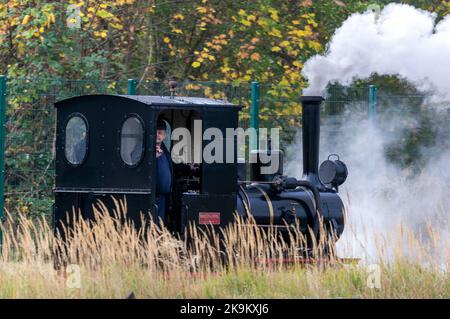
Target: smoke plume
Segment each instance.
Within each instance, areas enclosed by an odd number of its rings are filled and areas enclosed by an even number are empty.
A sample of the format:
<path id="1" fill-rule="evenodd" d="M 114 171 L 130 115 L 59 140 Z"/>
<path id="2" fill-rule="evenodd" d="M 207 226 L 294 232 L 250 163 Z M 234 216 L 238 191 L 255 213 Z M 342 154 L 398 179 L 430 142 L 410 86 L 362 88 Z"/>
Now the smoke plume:
<path id="1" fill-rule="evenodd" d="M 450 82 L 448 77 L 450 73 L 450 14 L 436 24 L 436 14 L 421 10 L 408 5 L 398 4 L 388 4 L 377 17 L 376 13 L 370 11 L 362 14 L 357 13 L 349 17 L 335 33 L 324 56 L 319 54 L 308 60 L 303 69 L 303 75 L 309 80 L 309 87 L 304 91 L 304 95 L 321 95 L 329 83 L 338 82 L 345 85 L 349 85 L 356 79 L 366 79 L 375 73 L 386 75 L 397 75 L 413 83 L 420 91 L 433 92 L 434 97 L 444 100 L 450 98 Z"/>
<path id="2" fill-rule="evenodd" d="M 404 141 L 406 133 L 419 129 L 420 123 L 419 116 L 406 115 L 402 110 L 409 107 L 407 100 L 397 99 L 391 108 L 379 114 L 375 120 L 369 120 L 366 112 L 360 112 L 361 106 L 353 103 L 346 105 L 346 111 L 338 116 L 322 118 L 320 156 L 323 161 L 330 153 L 338 153 L 348 166 L 349 176 L 345 184 L 341 187 L 340 192 L 349 209 L 347 227 L 337 247 L 342 257 L 358 257 L 372 259 L 380 256 L 377 240 L 388 234 L 400 234 L 398 226 L 411 229 L 424 247 L 432 242 L 435 259 L 448 258 L 450 197 L 450 186 L 449 103 L 441 102 L 450 99 L 450 15 L 436 24 L 435 14 L 406 5 L 390 4 L 383 9 L 378 18 L 371 12 L 355 14 L 348 18 L 336 32 L 325 55 L 312 57 L 305 65 L 303 74 L 309 81 L 309 87 L 304 91 L 303 95 L 323 95 L 328 84 L 336 82 L 349 86 L 356 79 L 365 79 L 376 73 L 383 75 L 397 75 L 415 85 L 418 89 L 431 95 L 445 107 L 430 109 L 430 101 L 423 102 L 422 109 L 427 112 L 434 112 L 431 116 L 434 120 L 434 144 L 422 146 L 419 152 L 424 160 L 416 171 L 410 166 L 403 167 L 391 161 L 387 155 L 388 148 Z M 296 142 L 288 148 L 287 174 L 301 177 L 301 132 L 299 131 Z M 416 258 L 414 250 L 405 248 L 403 253 Z M 440 232 L 440 238 L 433 237 L 435 230 Z M 391 252 L 382 252 L 384 256 L 394 253 L 392 248 Z M 389 237 L 384 237 L 389 248 Z"/>

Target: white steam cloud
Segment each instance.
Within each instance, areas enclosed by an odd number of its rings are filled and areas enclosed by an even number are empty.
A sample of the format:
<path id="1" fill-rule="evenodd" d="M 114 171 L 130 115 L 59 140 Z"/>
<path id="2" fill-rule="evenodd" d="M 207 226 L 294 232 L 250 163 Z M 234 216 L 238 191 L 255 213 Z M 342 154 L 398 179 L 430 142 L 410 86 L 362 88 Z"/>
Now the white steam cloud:
<path id="1" fill-rule="evenodd" d="M 351 84 L 355 79 L 365 79 L 376 73 L 386 75 L 397 75 L 410 81 L 421 91 L 433 92 L 435 98 L 450 99 L 450 14 L 436 24 L 436 14 L 421 10 L 408 5 L 398 4 L 389 4 L 383 9 L 378 17 L 374 12 L 359 13 L 351 15 L 335 33 L 324 56 L 318 55 L 308 60 L 303 69 L 303 75 L 309 80 L 309 87 L 303 91 L 305 95 L 321 95 L 329 83 L 338 82 L 345 85 Z"/>
<path id="2" fill-rule="evenodd" d="M 412 107 L 406 99 L 397 99 L 392 107 L 378 115 L 375 121 L 367 120 L 367 112 L 358 112 L 362 105 L 348 104 L 343 114 L 322 119 L 320 156 L 323 161 L 330 153 L 338 153 L 349 168 L 349 177 L 339 191 L 349 207 L 349 220 L 343 235 L 338 244 L 338 251 L 342 257 L 360 257 L 368 260 L 392 254 L 397 247 L 393 247 L 390 252 L 381 252 L 377 250 L 379 235 L 400 234 L 399 225 L 411 229 L 422 245 L 426 246 L 432 242 L 433 255 L 437 262 L 445 264 L 449 259 L 450 168 L 450 103 L 443 102 L 450 99 L 450 16 L 446 17 L 437 24 L 435 14 L 406 5 L 390 4 L 383 9 L 378 17 L 373 13 L 355 14 L 348 18 L 334 35 L 324 56 L 315 56 L 306 62 L 303 74 L 309 81 L 309 88 L 305 89 L 303 95 L 323 95 L 328 84 L 336 82 L 349 86 L 356 79 L 366 79 L 375 73 L 382 75 L 397 75 L 413 84 L 420 90 L 428 93 L 445 107 L 434 109 L 430 108 L 430 101 L 423 101 L 422 112 L 436 112 L 431 115 L 434 122 L 435 142 L 432 146 L 423 146 L 420 153 L 426 160 L 419 171 L 412 171 L 411 167 L 403 168 L 391 162 L 385 154 L 388 147 L 402 142 L 407 131 L 417 130 L 420 124 L 417 117 L 405 114 L 402 109 Z M 296 142 L 288 148 L 288 162 L 286 174 L 301 177 L 301 131 Z M 405 247 L 402 253 L 415 258 L 416 250 Z M 440 232 L 439 238 L 433 237 L 429 229 Z M 386 248 L 392 246 L 386 236 Z"/>
<path id="3" fill-rule="evenodd" d="M 376 121 L 368 120 L 366 112 L 355 112 L 356 106 L 349 103 L 343 115 L 324 117 L 321 124 L 320 157 L 324 161 L 329 154 L 337 153 L 348 166 L 349 174 L 347 181 L 340 187 L 339 191 L 348 208 L 348 221 L 342 237 L 337 244 L 340 257 L 354 257 L 373 261 L 381 256 L 386 257 L 392 254 L 402 240 L 398 232 L 400 227 L 411 232 L 424 245 L 432 244 L 433 254 L 435 261 L 441 263 L 449 257 L 448 245 L 449 239 L 450 184 L 450 149 L 446 140 L 450 131 L 449 126 L 438 128 L 436 132 L 436 145 L 422 149 L 422 154 L 428 159 L 418 173 L 409 168 L 401 168 L 387 158 L 386 151 L 388 147 L 395 145 L 405 138 L 404 133 L 411 130 L 416 130 L 420 125 L 418 118 L 405 116 L 401 110 L 396 108 L 379 115 Z M 286 171 L 288 175 L 300 178 L 302 173 L 301 131 L 299 131 L 296 142 L 286 150 L 289 156 Z M 410 245 L 405 244 L 405 248 L 401 253 L 406 257 L 418 258 Z M 381 252 L 377 249 L 382 245 L 387 251 Z M 430 229 L 437 235 L 430 239 Z M 445 111 L 434 111 L 443 116 Z M 388 241 L 381 244 L 380 239 Z M 445 115 L 450 121 L 450 114 Z"/>

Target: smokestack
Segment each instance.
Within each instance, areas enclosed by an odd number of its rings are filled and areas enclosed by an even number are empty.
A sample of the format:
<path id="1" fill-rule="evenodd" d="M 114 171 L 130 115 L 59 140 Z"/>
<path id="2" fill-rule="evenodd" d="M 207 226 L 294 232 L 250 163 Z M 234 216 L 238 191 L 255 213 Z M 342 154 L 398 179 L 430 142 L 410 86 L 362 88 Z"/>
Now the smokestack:
<path id="1" fill-rule="evenodd" d="M 303 96 L 301 100 L 303 108 L 302 111 L 302 129 L 303 151 L 303 179 L 307 180 L 316 186 L 322 188 L 323 186 L 318 177 L 319 155 L 320 124 L 320 106 L 324 99 L 322 96 Z"/>

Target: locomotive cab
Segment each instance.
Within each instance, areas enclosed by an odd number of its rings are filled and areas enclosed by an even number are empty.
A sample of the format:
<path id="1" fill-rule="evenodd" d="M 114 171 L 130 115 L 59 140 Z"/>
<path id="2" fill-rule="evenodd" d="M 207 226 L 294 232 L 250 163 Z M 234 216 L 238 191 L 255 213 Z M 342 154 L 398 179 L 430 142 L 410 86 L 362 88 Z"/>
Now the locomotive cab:
<path id="1" fill-rule="evenodd" d="M 210 163 L 202 162 L 203 138 L 198 139 L 198 134 L 202 137 L 206 128 L 215 127 L 225 135 L 227 127 L 237 127 L 240 107 L 227 102 L 203 98 L 146 96 L 86 95 L 67 99 L 56 103 L 57 112 L 56 157 L 56 180 L 54 214 L 54 230 L 63 233 L 63 227 L 69 227 L 74 217 L 93 218 L 95 206 L 101 203 L 112 213 L 116 207 L 115 202 L 120 199 L 126 201 L 128 218 L 138 227 L 142 226 L 142 220 L 157 219 L 158 208 L 155 202 L 156 177 L 156 132 L 158 119 L 163 119 L 166 123 L 167 139 L 163 142 L 169 151 L 176 149 L 172 154 L 173 164 L 172 188 L 167 207 L 167 226 L 173 231 L 181 232 L 189 222 L 210 224 L 221 226 L 231 221 L 236 207 L 237 169 L 235 163 Z M 192 141 L 182 141 L 182 135 L 178 141 L 170 139 L 171 133 L 176 133 L 180 129 L 184 129 Z M 178 142 L 184 142 L 186 146 L 177 148 Z M 195 140 L 201 140 L 201 145 L 196 145 Z M 228 151 L 224 148 L 224 157 Z"/>
<path id="2" fill-rule="evenodd" d="M 241 107 L 227 102 L 203 98 L 179 97 L 97 95 L 90 95 L 71 98 L 57 103 L 56 176 L 54 219 L 55 232 L 63 233 L 64 227 L 70 227 L 74 217 L 93 218 L 95 205 L 101 204 L 113 213 L 118 199 L 125 201 L 127 217 L 138 227 L 143 226 L 141 221 L 158 220 L 158 207 L 155 194 L 157 169 L 156 150 L 156 135 L 158 119 L 163 119 L 171 139 L 166 139 L 165 146 L 170 151 L 173 164 L 172 187 L 166 211 L 166 225 L 171 231 L 183 234 L 188 226 L 220 228 L 234 221 L 235 213 L 246 219 L 252 218 L 259 227 L 277 229 L 284 238 L 288 238 L 292 228 L 299 224 L 300 230 L 308 239 L 308 245 L 313 243 L 312 236 L 321 237 L 321 229 L 325 228 L 334 243 L 344 231 L 344 205 L 338 193 L 338 186 L 345 182 L 348 172 L 343 162 L 329 158 L 319 167 L 320 107 L 324 99 L 319 96 L 302 97 L 303 178 L 299 180 L 282 174 L 282 153 L 278 150 L 257 150 L 249 155 L 255 160 L 251 167 L 251 181 L 245 180 L 242 160 L 238 159 L 236 130 L 230 137 L 228 129 L 238 129 L 238 114 Z M 261 174 L 262 163 L 259 158 L 269 152 L 278 159 L 280 165 L 277 170 L 269 174 Z M 214 161 L 206 160 L 205 155 L 214 142 L 219 142 L 219 149 L 214 148 Z"/>

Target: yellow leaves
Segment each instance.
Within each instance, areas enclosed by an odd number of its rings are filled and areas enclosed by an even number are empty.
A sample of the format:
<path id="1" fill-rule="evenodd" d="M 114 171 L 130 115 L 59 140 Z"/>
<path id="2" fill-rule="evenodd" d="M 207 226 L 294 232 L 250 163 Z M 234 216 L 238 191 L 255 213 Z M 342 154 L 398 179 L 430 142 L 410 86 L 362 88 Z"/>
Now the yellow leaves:
<path id="1" fill-rule="evenodd" d="M 281 31 L 275 28 L 272 28 L 269 32 L 268 34 L 273 36 L 281 38 L 282 37 L 282 33 L 280 32 Z"/>
<path id="2" fill-rule="evenodd" d="M 120 30 L 124 29 L 123 28 L 123 25 L 122 25 L 118 23 L 110 23 L 110 26 L 115 29 Z"/>
<path id="3" fill-rule="evenodd" d="M 205 62 L 205 60 L 214 61 L 217 59 L 208 52 L 210 51 L 208 48 L 204 47 L 201 52 L 197 51 L 193 51 L 196 56 L 196 61 L 191 65 L 195 68 L 196 68 L 200 67 L 201 63 Z"/>
<path id="4" fill-rule="evenodd" d="M 103 30 L 101 31 L 95 31 L 94 34 L 95 37 L 101 38 L 105 39 L 106 38 L 108 34 L 107 30 Z"/>
<path id="5" fill-rule="evenodd" d="M 303 64 L 299 61 L 295 61 L 294 60 L 293 65 L 299 68 L 302 68 L 303 66 Z"/>
<path id="6" fill-rule="evenodd" d="M 108 89 L 115 89 L 116 87 L 117 82 L 115 81 L 113 81 L 108 85 Z"/>
<path id="7" fill-rule="evenodd" d="M 180 14 L 182 13 L 178 13 L 174 15 L 173 18 L 174 20 L 178 20 L 180 21 L 184 20 L 184 15 Z"/>
<path id="8" fill-rule="evenodd" d="M 290 42 L 285 40 L 286 41 L 282 41 L 280 44 L 281 47 L 286 47 L 290 45 Z"/>
<path id="9" fill-rule="evenodd" d="M 294 57 L 297 57 L 299 55 L 299 51 L 297 50 L 290 50 L 289 49 L 288 54 Z"/>
<path id="10" fill-rule="evenodd" d="M 291 72 L 290 74 L 289 72 L 289 77 L 291 82 L 296 82 L 300 80 L 300 72 Z"/>
<path id="11" fill-rule="evenodd" d="M 317 52 L 319 52 L 320 51 L 322 47 L 320 43 L 316 41 L 309 41 L 308 44 L 309 47 Z"/>
<path id="12" fill-rule="evenodd" d="M 55 17 L 53 13 L 45 13 L 47 17 L 47 21 L 46 22 L 47 28 L 49 28 L 51 23 L 55 23 Z"/>
<path id="13" fill-rule="evenodd" d="M 212 91 L 211 87 L 205 87 L 204 89 L 204 93 L 205 97 L 212 98 Z"/>
<path id="14" fill-rule="evenodd" d="M 183 34 L 183 31 L 181 29 L 175 28 L 171 30 L 173 31 L 172 32 L 176 33 L 177 34 Z"/>
<path id="15" fill-rule="evenodd" d="M 279 83 L 280 86 L 289 86 L 290 84 L 288 80 L 283 76 L 281 81 Z"/>
<path id="16" fill-rule="evenodd" d="M 294 25 L 299 25 L 300 23 L 300 21 L 298 20 L 293 20 L 292 23 Z"/>
<path id="17" fill-rule="evenodd" d="M 272 19 L 277 22 L 279 21 L 278 11 L 272 8 L 269 8 L 268 11 L 269 12 Z"/>
<path id="18" fill-rule="evenodd" d="M 150 6 L 146 8 L 143 10 L 145 14 L 146 13 L 154 13 L 156 8 L 156 7 L 157 6 L 154 5 Z"/>
<path id="19" fill-rule="evenodd" d="M 133 4 L 135 0 L 115 0 L 117 1 L 117 5 L 121 6 L 127 4 Z"/>
<path id="20" fill-rule="evenodd" d="M 315 15 L 314 13 L 310 13 L 308 14 L 304 14 L 300 17 L 305 18 L 308 24 L 313 26 L 314 28 L 318 26 L 317 22 L 314 20 L 316 16 Z"/>
<path id="21" fill-rule="evenodd" d="M 257 24 L 264 28 L 268 26 L 269 23 L 268 22 L 266 18 L 260 18 L 259 20 L 258 18 Z"/>
<path id="22" fill-rule="evenodd" d="M 241 23 L 246 26 L 251 26 L 252 23 L 249 21 L 244 19 L 240 21 L 242 22 Z"/>
<path id="23" fill-rule="evenodd" d="M 16 17 L 10 20 L 10 25 L 11 27 L 16 26 L 19 22 L 20 21 L 19 18 Z"/>
<path id="24" fill-rule="evenodd" d="M 231 69 L 227 66 L 225 66 L 221 68 L 221 72 L 224 73 L 228 73 Z"/>
<path id="25" fill-rule="evenodd" d="M 170 43 L 170 38 L 166 37 L 164 37 L 163 40 L 163 42 L 167 44 Z"/>
<path id="26" fill-rule="evenodd" d="M 77 23 L 77 19 L 75 18 L 68 18 L 67 21 L 69 23 L 72 25 L 75 25 Z"/>
<path id="27" fill-rule="evenodd" d="M 247 15 L 247 20 L 250 21 L 254 22 L 255 20 L 256 22 L 256 16 L 254 15 L 249 15 L 248 17 Z"/>
<path id="28" fill-rule="evenodd" d="M 23 19 L 22 21 L 22 25 L 26 25 L 29 21 L 30 19 L 30 15 L 27 14 Z"/>
<path id="29" fill-rule="evenodd" d="M 97 11 L 96 15 L 101 18 L 106 20 L 108 19 L 115 18 L 114 15 L 107 11 L 103 9 L 102 9 L 98 11 Z"/>
<path id="30" fill-rule="evenodd" d="M 25 45 L 21 42 L 19 42 L 17 46 L 17 52 L 20 56 L 24 55 L 25 51 Z"/>
<path id="31" fill-rule="evenodd" d="M 281 51 L 281 48 L 277 46 L 273 46 L 275 47 L 272 47 L 272 52 L 277 52 Z"/>
<path id="32" fill-rule="evenodd" d="M 205 14 L 209 11 L 208 10 L 206 7 L 199 6 L 201 7 L 197 7 L 196 10 L 198 13 Z"/>
<path id="33" fill-rule="evenodd" d="M 318 26 L 318 23 L 315 21 L 311 19 L 312 20 L 307 20 L 309 21 L 307 22 L 315 28 L 319 27 Z"/>
<path id="34" fill-rule="evenodd" d="M 253 14 L 247 14 L 246 10 L 240 9 L 238 13 L 238 15 L 242 18 L 238 19 L 237 17 L 233 17 L 234 21 L 238 21 L 245 26 L 249 27 L 250 25 L 251 27 L 252 23 L 257 21 L 257 17 Z"/>

